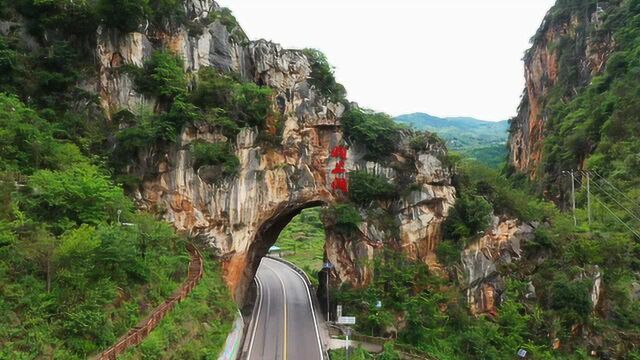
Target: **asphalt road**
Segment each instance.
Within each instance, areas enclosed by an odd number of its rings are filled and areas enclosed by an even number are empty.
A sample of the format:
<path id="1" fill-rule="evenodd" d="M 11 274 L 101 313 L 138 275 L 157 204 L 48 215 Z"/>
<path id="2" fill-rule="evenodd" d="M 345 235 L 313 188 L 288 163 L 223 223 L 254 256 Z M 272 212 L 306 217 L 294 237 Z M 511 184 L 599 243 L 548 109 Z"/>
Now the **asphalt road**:
<path id="1" fill-rule="evenodd" d="M 256 275 L 256 281 L 258 286 L 259 298 L 255 308 L 248 335 L 249 347 L 247 358 L 251 360 L 323 360 L 322 351 L 316 318 L 311 299 L 311 295 L 305 282 L 301 276 L 287 265 L 266 257 L 263 258 Z"/>

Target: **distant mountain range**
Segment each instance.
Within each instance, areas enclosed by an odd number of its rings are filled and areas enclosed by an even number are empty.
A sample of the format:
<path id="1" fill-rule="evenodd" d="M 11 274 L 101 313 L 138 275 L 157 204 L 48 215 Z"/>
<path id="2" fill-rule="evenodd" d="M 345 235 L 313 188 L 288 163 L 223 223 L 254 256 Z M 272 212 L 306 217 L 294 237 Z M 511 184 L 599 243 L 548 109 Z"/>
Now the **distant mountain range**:
<path id="1" fill-rule="evenodd" d="M 498 166 L 507 156 L 506 146 L 509 124 L 508 120 L 492 122 L 469 117 L 452 117 L 442 118 L 423 113 L 414 113 L 399 116 L 395 118 L 397 122 L 407 125 L 416 129 L 429 131 L 437 134 L 446 141 L 449 149 L 459 152 L 467 157 L 474 158 L 491 166 Z"/>

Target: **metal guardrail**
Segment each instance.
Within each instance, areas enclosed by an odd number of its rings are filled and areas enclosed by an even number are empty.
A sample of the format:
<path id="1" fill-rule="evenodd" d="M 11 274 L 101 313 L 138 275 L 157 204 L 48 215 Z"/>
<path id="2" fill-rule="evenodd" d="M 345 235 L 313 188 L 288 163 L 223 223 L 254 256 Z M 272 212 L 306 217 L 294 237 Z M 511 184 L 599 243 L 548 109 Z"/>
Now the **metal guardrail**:
<path id="1" fill-rule="evenodd" d="M 195 287 L 204 274 L 204 264 L 202 256 L 199 250 L 193 244 L 188 244 L 187 249 L 191 256 L 188 268 L 188 273 L 187 278 L 180 288 L 174 292 L 170 298 L 153 310 L 153 312 L 125 335 L 114 345 L 100 354 L 97 358 L 99 360 L 115 360 L 119 354 L 123 353 L 128 348 L 140 344 L 169 312 L 179 303 L 184 300 Z"/>

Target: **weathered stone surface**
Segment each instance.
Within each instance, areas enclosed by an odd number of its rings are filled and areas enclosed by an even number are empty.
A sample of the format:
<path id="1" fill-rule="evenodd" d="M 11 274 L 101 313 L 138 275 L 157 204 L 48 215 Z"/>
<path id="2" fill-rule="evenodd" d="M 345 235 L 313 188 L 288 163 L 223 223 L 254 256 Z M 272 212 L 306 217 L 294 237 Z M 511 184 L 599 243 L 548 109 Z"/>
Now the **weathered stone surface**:
<path id="1" fill-rule="evenodd" d="M 558 83 L 559 69 L 559 54 L 557 50 L 562 38 L 571 38 L 575 43 L 576 31 L 579 25 L 588 28 L 597 28 L 602 23 L 602 14 L 598 15 L 598 11 L 594 9 L 589 17 L 584 18 L 582 13 L 574 14 L 565 21 L 558 23 L 549 23 L 549 14 L 542 25 L 540 31 L 542 35 L 538 37 L 525 57 L 525 67 L 524 71 L 526 86 L 517 116 L 511 122 L 511 128 L 509 142 L 510 153 L 509 160 L 516 170 L 526 173 L 531 177 L 535 177 L 543 156 L 542 150 L 545 126 L 548 116 L 545 106 L 545 99 L 552 87 Z M 615 45 L 611 38 L 597 39 L 593 37 L 588 37 L 583 50 L 577 50 L 575 63 L 578 68 L 577 72 L 578 76 L 571 85 L 576 89 L 589 83 L 592 77 L 601 73 Z"/>
<path id="2" fill-rule="evenodd" d="M 479 239 L 467 247 L 462 254 L 462 261 L 464 272 L 464 284 L 467 289 L 467 299 L 473 313 L 494 313 L 499 302 L 499 297 L 504 288 L 503 281 L 497 272 L 497 267 L 501 264 L 509 263 L 520 259 L 522 255 L 522 243 L 532 238 L 534 229 L 531 225 L 519 222 L 519 220 L 494 217 L 492 227 Z"/>

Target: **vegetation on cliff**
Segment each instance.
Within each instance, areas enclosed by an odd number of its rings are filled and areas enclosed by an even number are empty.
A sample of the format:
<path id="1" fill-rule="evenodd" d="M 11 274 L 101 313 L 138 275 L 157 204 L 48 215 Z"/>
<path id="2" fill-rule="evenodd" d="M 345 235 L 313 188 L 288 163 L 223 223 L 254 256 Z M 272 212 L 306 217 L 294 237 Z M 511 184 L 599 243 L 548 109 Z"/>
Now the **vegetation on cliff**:
<path id="1" fill-rule="evenodd" d="M 181 59 L 167 51 L 156 51 L 142 69 L 127 68 L 139 91 L 158 99 L 158 107 L 120 111 L 108 122 L 95 95 L 81 89 L 85 81 L 95 77 L 95 64 L 91 62 L 98 18 L 121 30 L 136 28 L 148 19 L 153 26 L 180 21 L 184 7 L 181 1 L 130 1 L 120 7 L 113 7 L 123 2 L 51 1 L 0 2 L 0 18 L 17 21 L 0 40 L 0 228 L 0 359 L 38 358 L 77 359 L 86 357 L 111 345 L 173 292 L 186 276 L 188 260 L 184 238 L 175 234 L 171 227 L 150 214 L 138 213 L 118 182 L 134 187 L 139 180 L 117 175 L 141 150 L 173 143 L 184 125 L 203 120 L 205 112 L 190 103 L 187 78 Z M 162 324 L 157 338 L 181 336 L 190 328 L 187 355 L 218 349 L 232 320 L 232 302 L 219 273 L 210 265 L 201 286 L 179 313 Z M 260 110 L 251 91 L 236 99 L 248 114 Z M 204 165 L 219 161 L 219 155 L 207 148 L 196 152 Z M 21 34 L 19 24 L 25 22 L 34 39 Z M 106 16 L 110 11 L 117 12 L 117 17 Z"/>
<path id="2" fill-rule="evenodd" d="M 0 214 L 0 305 L 1 358 L 52 356 L 58 358 L 80 358 L 108 346 L 171 293 L 186 275 L 187 256 L 183 239 L 175 235 L 171 228 L 147 215 L 134 213 L 132 204 L 109 178 L 101 166 L 85 155 L 71 141 L 56 139 L 52 125 L 38 116 L 38 112 L 27 107 L 12 95 L 0 94 L 0 128 L 3 152 L 0 156 L 2 207 Z M 129 227 L 120 226 L 119 221 L 134 223 Z"/>
<path id="3" fill-rule="evenodd" d="M 304 49 L 303 53 L 307 58 L 311 65 L 310 84 L 316 87 L 323 96 L 336 103 L 346 102 L 346 89 L 336 81 L 333 68 L 328 61 L 325 55 L 320 51 L 313 49 Z"/>

